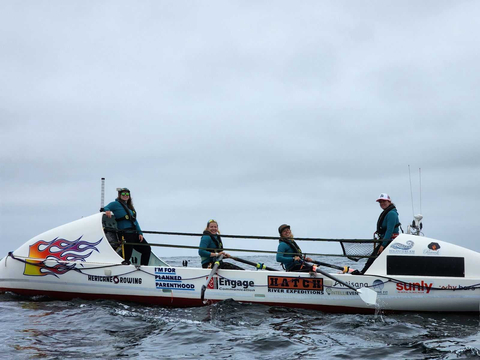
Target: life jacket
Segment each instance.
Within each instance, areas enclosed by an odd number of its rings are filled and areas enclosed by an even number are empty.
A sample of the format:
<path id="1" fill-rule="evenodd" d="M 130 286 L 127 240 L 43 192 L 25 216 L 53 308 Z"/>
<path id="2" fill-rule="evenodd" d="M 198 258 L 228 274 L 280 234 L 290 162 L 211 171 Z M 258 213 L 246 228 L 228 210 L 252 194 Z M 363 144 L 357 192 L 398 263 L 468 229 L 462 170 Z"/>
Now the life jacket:
<path id="1" fill-rule="evenodd" d="M 215 250 L 223 250 L 223 244 L 220 235 L 216 234 L 218 235 L 216 237 L 208 231 L 204 231 L 203 234 L 204 235 L 209 235 L 212 241 L 214 242 L 215 246 Z"/>
<path id="2" fill-rule="evenodd" d="M 382 239 L 383 239 L 386 232 L 387 228 L 382 226 L 383 222 L 385 218 L 389 212 L 396 208 L 394 204 L 391 204 L 381 213 L 377 222 L 377 227 L 376 234 L 378 234 L 381 240 Z M 395 228 L 400 227 L 402 223 L 398 222 L 394 227 Z"/>
<path id="3" fill-rule="evenodd" d="M 293 250 L 292 253 L 298 254 L 300 257 L 302 254 L 302 252 L 300 248 L 293 238 L 281 238 L 280 237 L 279 242 L 283 242 L 287 244 Z"/>
<path id="4" fill-rule="evenodd" d="M 285 243 L 292 249 L 292 253 L 296 254 L 296 255 L 301 257 L 303 255 L 301 250 L 297 243 L 295 242 L 293 238 L 281 238 L 280 237 L 279 242 L 283 242 Z M 297 265 L 299 263 L 295 260 L 287 269 L 283 263 L 281 265 L 284 270 L 289 271 Z M 301 268 L 299 269 L 302 269 L 304 265 L 302 261 Z"/>
<path id="5" fill-rule="evenodd" d="M 118 222 L 121 221 L 126 220 L 131 222 L 133 227 L 135 228 L 136 227 L 134 223 L 136 220 L 136 211 L 128 208 L 122 201 L 118 201 L 124 209 L 126 213 L 126 215 L 122 217 L 116 218 L 114 219 Z M 132 216 L 130 216 L 130 211 L 132 212 Z"/>

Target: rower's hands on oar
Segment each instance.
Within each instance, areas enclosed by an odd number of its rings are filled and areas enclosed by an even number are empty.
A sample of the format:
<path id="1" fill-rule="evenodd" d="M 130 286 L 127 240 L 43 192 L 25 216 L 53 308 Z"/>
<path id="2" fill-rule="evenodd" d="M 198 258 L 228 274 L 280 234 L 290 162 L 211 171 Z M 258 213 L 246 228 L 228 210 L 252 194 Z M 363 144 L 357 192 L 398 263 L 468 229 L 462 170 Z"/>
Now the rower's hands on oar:
<path id="1" fill-rule="evenodd" d="M 142 242 L 144 238 L 143 235 L 139 235 L 139 242 Z"/>
<path id="2" fill-rule="evenodd" d="M 224 258 L 230 258 L 231 256 L 231 255 L 223 251 L 222 252 L 216 253 L 214 252 L 210 254 L 210 257 L 217 257 L 221 255 L 223 255 Z"/>
<path id="3" fill-rule="evenodd" d="M 111 218 L 112 214 L 112 212 L 110 211 L 106 211 L 105 214 L 108 218 Z"/>
<path id="4" fill-rule="evenodd" d="M 298 261 L 302 261 L 303 260 L 309 262 L 313 262 L 313 260 L 311 258 L 307 257 L 303 259 L 301 257 L 297 256 L 296 257 L 295 255 L 294 260 Z"/>

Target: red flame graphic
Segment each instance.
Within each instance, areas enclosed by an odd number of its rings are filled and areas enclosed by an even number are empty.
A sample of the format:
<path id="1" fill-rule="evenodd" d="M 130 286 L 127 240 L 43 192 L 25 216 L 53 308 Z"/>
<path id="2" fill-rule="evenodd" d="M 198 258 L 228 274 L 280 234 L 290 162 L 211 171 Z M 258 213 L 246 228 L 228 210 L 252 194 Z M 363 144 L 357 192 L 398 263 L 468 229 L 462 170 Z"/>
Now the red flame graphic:
<path id="1" fill-rule="evenodd" d="M 74 241 L 69 241 L 62 238 L 56 238 L 49 242 L 40 240 L 30 246 L 29 253 L 29 258 L 40 259 L 44 259 L 44 261 L 36 261 L 28 260 L 23 274 L 28 275 L 39 276 L 52 275 L 58 277 L 57 275 L 63 274 L 75 268 L 77 264 L 75 263 L 68 264 L 63 262 L 83 261 L 91 255 L 93 251 L 99 251 L 95 246 L 99 244 L 102 239 L 96 242 L 92 243 L 82 240 L 81 237 Z M 59 262 L 53 266 L 49 266 L 45 264 L 45 260 L 56 260 Z"/>

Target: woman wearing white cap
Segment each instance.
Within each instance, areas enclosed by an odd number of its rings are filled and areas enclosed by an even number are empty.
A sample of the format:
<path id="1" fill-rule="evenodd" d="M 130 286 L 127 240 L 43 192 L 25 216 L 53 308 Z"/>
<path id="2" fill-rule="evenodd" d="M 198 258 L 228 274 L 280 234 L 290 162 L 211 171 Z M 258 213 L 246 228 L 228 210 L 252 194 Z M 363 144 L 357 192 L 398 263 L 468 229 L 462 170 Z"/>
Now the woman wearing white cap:
<path id="1" fill-rule="evenodd" d="M 396 207 L 391 201 L 390 196 L 383 192 L 377 199 L 383 211 L 380 215 L 377 224 L 377 229 L 375 233 L 380 240 L 385 240 L 375 248 L 371 256 L 376 256 L 380 255 L 388 244 L 399 235 L 399 229 L 401 225 Z M 369 258 L 361 272 L 363 274 L 368 269 L 375 259 L 376 258 Z"/>
<path id="2" fill-rule="evenodd" d="M 378 252 L 379 255 L 389 243 L 399 235 L 399 228 L 401 224 L 399 221 L 399 218 L 397 210 L 395 206 L 392 202 L 388 194 L 382 193 L 376 201 L 379 202 L 380 206 L 384 211 L 381 213 L 377 222 L 377 228 L 376 233 L 380 239 L 384 240 L 380 246 Z"/>

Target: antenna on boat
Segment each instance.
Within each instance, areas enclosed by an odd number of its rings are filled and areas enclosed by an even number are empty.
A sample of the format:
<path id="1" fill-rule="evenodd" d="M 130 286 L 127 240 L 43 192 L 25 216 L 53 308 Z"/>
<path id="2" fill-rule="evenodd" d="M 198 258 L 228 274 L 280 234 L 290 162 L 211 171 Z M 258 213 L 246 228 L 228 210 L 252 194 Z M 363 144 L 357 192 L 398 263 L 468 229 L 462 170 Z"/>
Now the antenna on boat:
<path id="1" fill-rule="evenodd" d="M 414 218 L 414 213 L 415 213 L 414 209 L 413 196 L 412 185 L 411 178 L 410 165 L 408 165 L 409 177 L 410 188 L 411 198 L 412 211 L 412 215 Z"/>
<path id="2" fill-rule="evenodd" d="M 101 180 L 101 199 L 100 212 L 103 212 L 104 210 L 104 203 L 105 185 L 105 178 L 102 177 Z"/>
<path id="3" fill-rule="evenodd" d="M 423 217 L 423 215 L 419 214 L 415 215 L 414 209 L 412 185 L 411 180 L 410 165 L 408 165 L 409 172 L 410 190 L 411 194 L 412 210 L 412 214 L 414 219 L 412 222 L 412 224 L 407 227 L 407 234 L 418 235 L 416 236 L 424 235 L 421 231 L 423 227 L 422 221 Z M 422 213 L 421 198 L 421 168 L 419 168 L 419 175 L 420 197 L 420 213 Z"/>
<path id="4" fill-rule="evenodd" d="M 421 168 L 419 168 L 419 180 L 420 196 L 420 213 L 424 213 L 422 211 L 422 190 L 421 173 Z"/>

